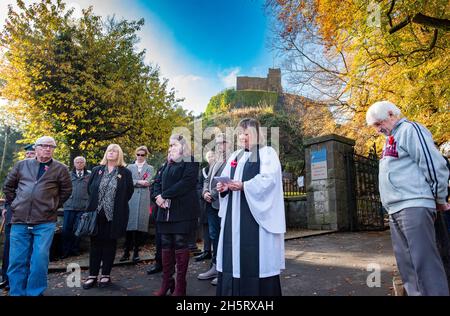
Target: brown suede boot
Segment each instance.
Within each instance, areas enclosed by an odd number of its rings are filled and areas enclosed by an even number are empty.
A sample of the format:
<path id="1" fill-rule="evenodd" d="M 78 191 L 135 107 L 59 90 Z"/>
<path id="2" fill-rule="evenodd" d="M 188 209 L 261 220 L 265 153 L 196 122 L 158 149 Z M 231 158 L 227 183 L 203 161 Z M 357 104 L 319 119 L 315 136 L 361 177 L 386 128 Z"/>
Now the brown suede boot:
<path id="1" fill-rule="evenodd" d="M 156 296 L 166 296 L 168 291 L 172 294 L 174 291 L 175 285 L 175 281 L 173 277 L 175 270 L 175 256 L 174 249 L 162 249 L 162 258 L 163 278 L 161 286 L 159 290 L 152 293 Z"/>
<path id="2" fill-rule="evenodd" d="M 175 251 L 176 265 L 177 272 L 176 277 L 176 281 L 175 290 L 173 294 L 173 296 L 186 296 L 186 275 L 189 261 L 190 255 L 189 249 L 185 248 L 187 249 L 180 249 Z"/>

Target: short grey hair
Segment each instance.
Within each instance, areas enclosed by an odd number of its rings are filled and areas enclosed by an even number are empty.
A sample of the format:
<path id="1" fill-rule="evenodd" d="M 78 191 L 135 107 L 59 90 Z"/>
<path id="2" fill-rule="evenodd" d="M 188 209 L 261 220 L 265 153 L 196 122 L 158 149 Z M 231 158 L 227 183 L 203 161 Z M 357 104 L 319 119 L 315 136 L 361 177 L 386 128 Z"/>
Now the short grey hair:
<path id="1" fill-rule="evenodd" d="M 393 103 L 389 101 L 379 101 L 370 106 L 366 114 L 366 121 L 369 126 L 373 125 L 377 122 L 387 119 L 389 117 L 389 113 L 387 112 L 391 111 L 394 116 L 399 117 L 402 115 L 401 110 Z"/>
<path id="2" fill-rule="evenodd" d="M 52 145 L 56 146 L 56 143 L 53 137 L 49 136 L 43 136 L 39 138 L 38 138 L 35 143 L 35 146 L 42 144 L 47 144 L 51 143 Z"/>
<path id="3" fill-rule="evenodd" d="M 86 159 L 82 156 L 78 156 L 74 158 L 74 162 L 78 159 L 84 160 L 82 161 L 85 163 L 86 163 Z"/>

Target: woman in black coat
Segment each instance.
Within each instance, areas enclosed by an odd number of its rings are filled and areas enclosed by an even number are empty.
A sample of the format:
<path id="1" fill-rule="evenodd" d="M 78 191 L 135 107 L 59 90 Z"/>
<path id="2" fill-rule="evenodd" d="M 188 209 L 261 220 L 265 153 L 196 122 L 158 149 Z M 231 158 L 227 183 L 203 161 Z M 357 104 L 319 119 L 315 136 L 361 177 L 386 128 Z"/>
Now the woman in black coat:
<path id="1" fill-rule="evenodd" d="M 123 236 L 126 232 L 129 214 L 128 202 L 131 198 L 134 190 L 132 175 L 130 171 L 125 166 L 122 149 L 116 144 L 109 145 L 99 166 L 93 168 L 88 185 L 89 201 L 87 209 L 98 212 L 95 232 L 91 237 L 91 243 L 89 263 L 90 275 L 83 285 L 83 289 L 90 289 L 98 283 L 100 287 L 105 287 L 111 284 L 110 274 L 114 261 L 117 245 L 117 239 Z M 102 265 L 102 275 L 97 283 L 97 277 L 100 270 L 100 265 Z"/>
<path id="2" fill-rule="evenodd" d="M 173 292 L 173 296 L 182 296 L 186 295 L 186 274 L 189 261 L 188 236 L 195 229 L 199 210 L 199 201 L 196 186 L 198 179 L 199 164 L 190 155 L 189 140 L 185 139 L 182 135 L 175 134 L 170 137 L 169 150 L 169 159 L 167 164 L 158 175 L 153 185 L 153 196 L 156 203 L 160 208 L 157 216 L 157 220 L 161 234 L 162 244 L 163 279 L 160 290 L 153 294 L 159 296 L 166 295 L 168 291 Z M 175 263 L 177 272 L 176 283 L 173 277 L 175 269 Z"/>

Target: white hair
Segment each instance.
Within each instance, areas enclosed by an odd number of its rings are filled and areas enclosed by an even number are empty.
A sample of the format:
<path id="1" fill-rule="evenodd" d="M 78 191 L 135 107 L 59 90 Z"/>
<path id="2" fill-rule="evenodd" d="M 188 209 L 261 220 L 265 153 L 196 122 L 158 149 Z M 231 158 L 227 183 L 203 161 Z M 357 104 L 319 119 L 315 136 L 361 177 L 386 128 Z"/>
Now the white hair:
<path id="1" fill-rule="evenodd" d="M 74 162 L 79 159 L 80 159 L 85 163 L 86 163 L 86 159 L 82 156 L 78 156 L 74 158 Z"/>
<path id="2" fill-rule="evenodd" d="M 56 143 L 53 137 L 47 136 L 42 136 L 36 140 L 35 145 L 46 144 L 51 144 L 55 146 L 56 146 Z"/>
<path id="3" fill-rule="evenodd" d="M 366 121 L 369 126 L 373 125 L 377 122 L 387 119 L 389 117 L 389 113 L 387 112 L 392 112 L 393 116 L 399 117 L 402 115 L 401 111 L 396 105 L 389 101 L 379 101 L 370 106 L 366 114 Z"/>

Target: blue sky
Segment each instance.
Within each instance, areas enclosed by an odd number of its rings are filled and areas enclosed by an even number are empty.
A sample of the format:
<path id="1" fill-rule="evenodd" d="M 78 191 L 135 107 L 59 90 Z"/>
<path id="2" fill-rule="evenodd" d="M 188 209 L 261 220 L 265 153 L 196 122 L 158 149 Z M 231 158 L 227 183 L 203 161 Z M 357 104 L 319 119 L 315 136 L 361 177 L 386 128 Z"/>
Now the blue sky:
<path id="1" fill-rule="evenodd" d="M 267 56 L 265 44 L 267 25 L 267 20 L 263 13 L 262 6 L 263 0 L 226 0 L 222 1 L 200 0 L 174 0 L 170 1 L 142 0 L 141 5 L 147 8 L 153 18 L 156 18 L 159 22 L 172 31 L 173 37 L 178 47 L 186 52 L 188 58 L 200 61 L 204 64 L 214 67 L 233 67 L 241 64 L 250 65 L 256 61 Z"/>
<path id="2" fill-rule="evenodd" d="M 135 19 L 144 18 L 146 23 L 139 35 L 141 39 L 138 48 L 147 50 L 147 62 L 158 64 L 164 77 L 169 79 L 169 86 L 174 87 L 178 97 L 184 97 L 183 107 L 197 114 L 205 110 L 209 98 L 226 88 L 235 86 L 236 75 L 266 76 L 268 68 L 274 65 L 272 54 L 268 47 L 270 23 L 269 18 L 265 16 L 263 6 L 265 0 L 95 0 L 67 0 L 68 5 L 75 8 L 75 12 L 81 12 L 82 8 L 92 5 L 95 13 L 104 16 L 115 14 L 118 18 Z M 0 0 L 0 24 L 5 22 L 7 4 L 14 4 L 16 0 Z"/>

